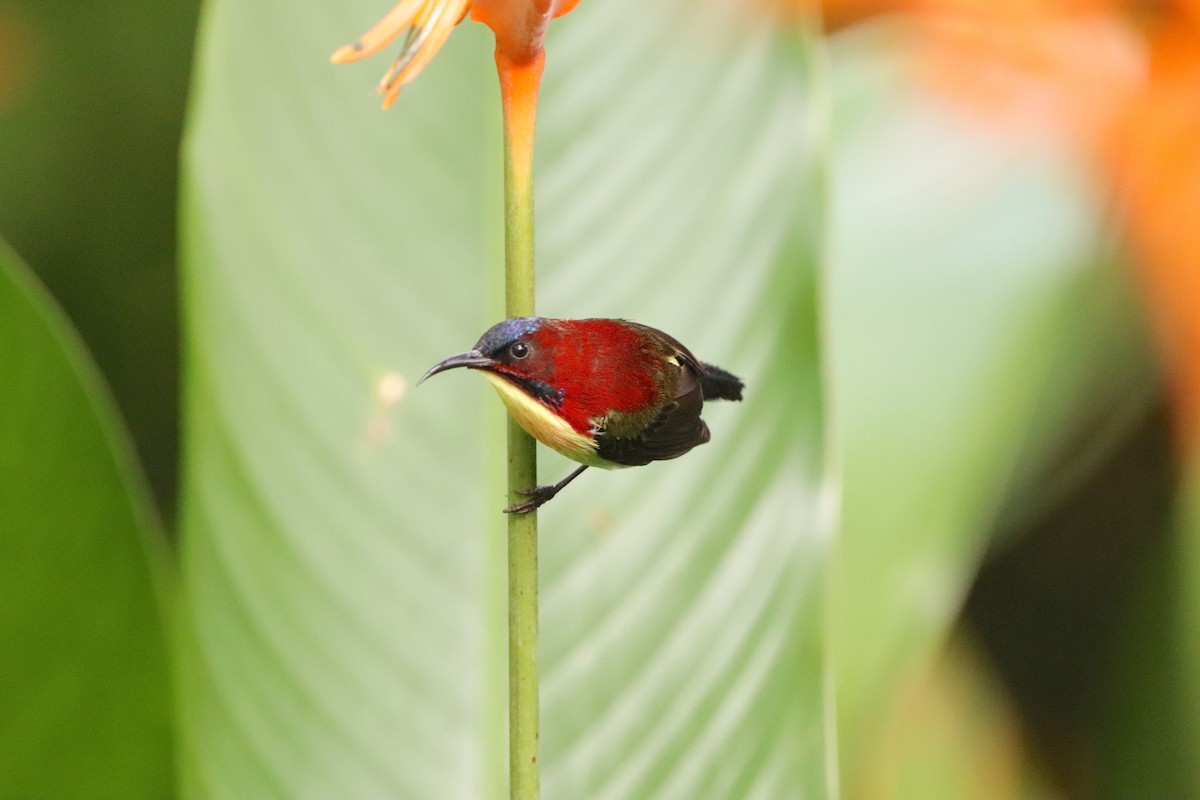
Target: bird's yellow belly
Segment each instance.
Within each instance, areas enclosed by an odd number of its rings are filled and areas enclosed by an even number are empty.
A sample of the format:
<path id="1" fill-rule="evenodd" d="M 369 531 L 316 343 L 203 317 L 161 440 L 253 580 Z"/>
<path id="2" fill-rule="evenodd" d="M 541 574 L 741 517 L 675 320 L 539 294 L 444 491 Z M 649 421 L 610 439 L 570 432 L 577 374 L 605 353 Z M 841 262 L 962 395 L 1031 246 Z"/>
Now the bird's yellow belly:
<path id="1" fill-rule="evenodd" d="M 539 441 L 570 459 L 589 466 L 613 469 L 623 466 L 599 457 L 594 439 L 578 432 L 568 423 L 544 405 L 531 397 L 518 387 L 502 377 L 488 372 L 481 372 L 496 390 L 513 418 L 522 428 Z"/>

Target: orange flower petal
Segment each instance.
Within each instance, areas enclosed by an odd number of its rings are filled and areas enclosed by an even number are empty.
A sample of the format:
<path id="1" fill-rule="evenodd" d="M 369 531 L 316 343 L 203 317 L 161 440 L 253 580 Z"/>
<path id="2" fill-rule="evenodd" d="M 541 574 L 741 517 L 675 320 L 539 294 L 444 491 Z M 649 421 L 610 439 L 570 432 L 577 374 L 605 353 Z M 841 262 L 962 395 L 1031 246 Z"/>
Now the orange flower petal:
<path id="1" fill-rule="evenodd" d="M 1100 136 L 1143 77 L 1143 48 L 1136 35 L 1115 16 L 1092 11 L 1069 14 L 1003 5 L 972 10 L 965 3 L 961 9 L 919 13 L 918 63 L 927 84 L 935 87 L 957 105 L 999 124 L 1039 132 L 1068 132 L 1089 141 Z"/>
<path id="2" fill-rule="evenodd" d="M 411 24 L 415 16 L 421 11 L 427 0 L 401 0 L 387 15 L 362 36 L 355 44 L 342 47 L 332 55 L 331 62 L 336 64 L 352 62 L 365 58 L 379 52 L 389 44 L 407 27 Z"/>
<path id="3" fill-rule="evenodd" d="M 576 7 L 579 0 L 442 0 L 401 0 L 386 16 L 353 45 L 339 48 L 330 59 L 335 63 L 357 61 L 380 51 L 407 29 L 408 33 L 400 52 L 380 83 L 378 91 L 384 95 L 383 107 L 388 108 L 394 103 L 402 87 L 414 79 L 443 46 L 451 31 L 470 11 L 474 19 L 489 24 L 496 36 L 498 58 L 517 66 L 527 65 L 540 58 L 546 25 L 551 18 L 567 13 Z"/>
<path id="4" fill-rule="evenodd" d="M 1155 332 L 1167 364 L 1182 444 L 1192 457 L 1200 456 L 1200 224 L 1200 101 L 1200 36 L 1183 25 L 1167 25 L 1155 47 L 1150 79 L 1145 88 L 1125 110 L 1113 137 L 1107 160 L 1114 182 L 1127 199 L 1129 230 Z"/>
<path id="5" fill-rule="evenodd" d="M 383 108 L 390 108 L 397 98 L 403 86 L 412 81 L 442 47 L 454 28 L 464 16 L 470 5 L 470 0 L 448 0 L 447 2 L 427 3 L 413 20 L 411 32 L 403 50 L 381 82 L 379 90 L 384 95 Z"/>

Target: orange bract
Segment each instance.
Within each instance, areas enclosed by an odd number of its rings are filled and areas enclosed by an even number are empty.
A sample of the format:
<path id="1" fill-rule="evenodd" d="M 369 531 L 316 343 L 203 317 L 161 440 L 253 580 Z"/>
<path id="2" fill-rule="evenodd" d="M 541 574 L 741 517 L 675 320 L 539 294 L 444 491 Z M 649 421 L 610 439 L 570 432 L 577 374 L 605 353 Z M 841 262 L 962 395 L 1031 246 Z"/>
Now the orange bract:
<path id="1" fill-rule="evenodd" d="M 520 64 L 530 62 L 541 50 L 545 29 L 550 19 L 566 13 L 575 7 L 579 0 L 526 0 L 520 3 L 509 0 L 475 0 L 471 13 L 472 19 L 488 25 L 495 32 L 497 44 L 497 54 L 509 63 Z"/>
<path id="2" fill-rule="evenodd" d="M 1002 4 L 981 9 L 943 4 L 919 15 L 915 23 L 917 51 L 915 63 L 923 79 L 958 106 L 997 123 L 1020 126 L 1024 129 L 1062 131 L 1089 141 L 1103 131 L 1143 77 L 1143 48 L 1133 31 L 1110 15 L 1091 11 L 1069 14 Z"/>
<path id="3" fill-rule="evenodd" d="M 1194 456 L 1200 456 L 1200 225 L 1196 224 L 1200 211 L 1200 33 L 1189 25 L 1166 26 L 1154 40 L 1149 78 L 1129 102 L 1115 124 L 1104 160 L 1113 184 L 1128 200 L 1128 225 L 1133 250 L 1139 264 L 1147 304 L 1167 365 L 1183 446 Z"/>
<path id="4" fill-rule="evenodd" d="M 379 52 L 404 32 L 408 31 L 401 51 L 379 84 L 379 92 L 384 95 L 384 108 L 393 105 L 403 86 L 412 81 L 438 52 L 455 26 L 470 12 L 473 19 L 489 25 L 496 35 L 498 55 L 504 55 L 510 63 L 527 63 L 541 52 L 545 27 L 550 18 L 566 13 L 575 7 L 578 0 L 419 0 L 401 0 L 393 9 L 354 44 L 340 48 L 332 56 L 333 63 L 345 63 L 359 60 Z"/>

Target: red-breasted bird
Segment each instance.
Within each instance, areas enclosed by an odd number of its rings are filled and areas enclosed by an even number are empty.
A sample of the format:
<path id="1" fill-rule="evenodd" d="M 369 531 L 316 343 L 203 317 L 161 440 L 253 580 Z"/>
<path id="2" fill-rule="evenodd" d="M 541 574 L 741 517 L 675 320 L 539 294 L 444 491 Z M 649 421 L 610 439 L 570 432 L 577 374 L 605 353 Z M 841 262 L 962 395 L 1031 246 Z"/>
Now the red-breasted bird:
<path id="1" fill-rule="evenodd" d="M 556 484 L 539 486 L 525 492 L 531 499 L 504 509 L 508 513 L 526 513 L 542 505 L 589 466 L 611 469 L 644 465 L 657 460 L 673 459 L 710 440 L 710 433 L 700 414 L 705 400 L 742 398 L 743 381 L 723 369 L 701 362 L 673 337 L 651 327 L 616 319 L 573 320 L 526 317 L 505 320 L 491 327 L 469 351 L 445 359 L 428 370 L 418 383 L 441 372 L 461 366 L 480 371 L 493 385 L 517 423 L 540 442 L 583 465 Z"/>

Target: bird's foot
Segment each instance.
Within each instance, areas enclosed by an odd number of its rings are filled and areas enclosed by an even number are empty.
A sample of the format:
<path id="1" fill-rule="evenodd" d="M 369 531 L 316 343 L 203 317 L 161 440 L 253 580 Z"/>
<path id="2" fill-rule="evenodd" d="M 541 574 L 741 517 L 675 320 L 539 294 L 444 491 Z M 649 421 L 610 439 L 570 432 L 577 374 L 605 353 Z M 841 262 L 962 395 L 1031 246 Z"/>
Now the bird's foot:
<path id="1" fill-rule="evenodd" d="M 561 487 L 560 483 L 553 485 L 541 485 L 528 489 L 516 490 L 517 493 L 530 498 L 523 502 L 512 505 L 504 509 L 504 513 L 511 514 L 524 514 L 533 511 L 554 497 Z"/>

